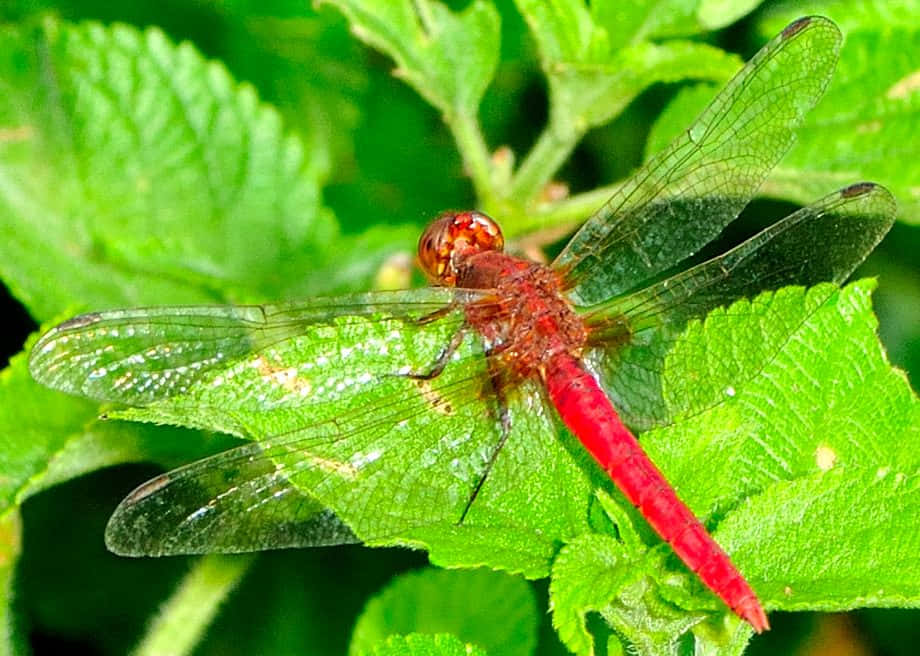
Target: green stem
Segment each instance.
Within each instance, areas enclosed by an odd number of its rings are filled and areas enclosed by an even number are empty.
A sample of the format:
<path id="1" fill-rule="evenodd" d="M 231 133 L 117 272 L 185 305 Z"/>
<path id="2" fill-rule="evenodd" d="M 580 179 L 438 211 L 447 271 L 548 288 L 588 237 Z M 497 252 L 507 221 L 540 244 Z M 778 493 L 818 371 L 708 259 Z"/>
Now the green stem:
<path id="1" fill-rule="evenodd" d="M 24 642 L 20 633 L 12 607 L 15 600 L 15 576 L 16 566 L 21 549 L 21 521 L 17 508 L 10 508 L 4 516 L 0 517 L 0 655 L 4 656 L 13 654 L 26 653 Z"/>
<path id="2" fill-rule="evenodd" d="M 556 202 L 544 209 L 539 207 L 537 212 L 529 213 L 525 221 L 515 226 L 521 233 L 526 234 L 547 228 L 559 229 L 564 226 L 571 226 L 572 229 L 576 228 L 611 198 L 620 188 L 621 184 L 613 184 L 587 191 Z"/>
<path id="3" fill-rule="evenodd" d="M 171 597 L 161 608 L 148 629 L 146 635 L 134 651 L 134 656 L 153 656 L 166 653 L 176 656 L 190 653 L 199 642 L 216 615 L 219 607 L 240 581 L 256 558 L 251 555 L 210 555 L 199 559 Z"/>
<path id="4" fill-rule="evenodd" d="M 516 172 L 511 185 L 510 197 L 523 206 L 530 205 L 563 164 L 577 144 L 583 133 L 570 124 L 551 117 L 550 121 Z"/>
<path id="5" fill-rule="evenodd" d="M 481 207 L 488 206 L 499 193 L 494 187 L 490 154 L 475 116 L 461 112 L 456 114 L 446 115 L 444 119 L 454 136 L 466 170 L 472 181 L 476 195 Z"/>

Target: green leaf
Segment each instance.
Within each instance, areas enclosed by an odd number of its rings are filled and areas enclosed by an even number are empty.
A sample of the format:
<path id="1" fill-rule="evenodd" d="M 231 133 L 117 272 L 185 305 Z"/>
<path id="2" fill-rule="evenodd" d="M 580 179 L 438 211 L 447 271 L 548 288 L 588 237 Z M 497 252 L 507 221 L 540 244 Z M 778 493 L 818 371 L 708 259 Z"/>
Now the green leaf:
<path id="1" fill-rule="evenodd" d="M 915 554 L 920 547 L 920 484 L 916 463 L 903 470 L 887 467 L 864 466 L 853 458 L 838 457 L 825 446 L 814 455 L 820 471 L 794 480 L 779 482 L 750 498 L 719 527 L 718 537 L 748 568 L 746 572 L 772 609 L 840 611 L 861 607 L 920 607 L 920 588 Z M 909 435 L 908 443 L 916 450 L 917 438 Z"/>
<path id="2" fill-rule="evenodd" d="M 439 2 L 428 0 L 413 2 L 409 0 L 362 2 L 351 0 L 323 0 L 339 9 L 348 17 L 353 32 L 363 41 L 393 58 L 397 65 L 395 74 L 403 79 L 439 111 L 454 134 L 468 170 L 481 197 L 490 197 L 492 172 L 487 148 L 480 133 L 476 117 L 483 94 L 494 76 L 499 57 L 500 31 L 499 16 L 493 5 L 483 0 L 474 0 L 463 12 L 455 13 Z"/>
<path id="3" fill-rule="evenodd" d="M 560 73 L 550 79 L 558 79 L 557 102 L 571 113 L 576 107 L 579 115 L 570 117 L 577 125 L 587 128 L 604 124 L 616 115 L 644 89 L 657 82 L 674 82 L 689 78 L 724 80 L 736 71 L 741 62 L 737 56 L 708 45 L 685 41 L 671 41 L 661 45 L 644 42 L 628 47 L 609 59 L 594 66 L 588 61 L 584 65 L 559 63 Z"/>
<path id="4" fill-rule="evenodd" d="M 746 15 L 762 4 L 763 0 L 702 0 L 697 10 L 697 17 L 701 25 L 708 29 L 713 30 L 728 26 Z M 803 15 L 807 15 L 807 11 L 796 15 L 793 19 Z"/>
<path id="5" fill-rule="evenodd" d="M 540 52 L 541 65 L 549 81 L 550 97 L 550 122 L 516 174 L 511 196 L 525 202 L 534 198 L 589 128 L 601 125 L 620 113 L 639 93 L 656 82 L 677 81 L 690 77 L 719 80 L 727 79 L 739 66 L 739 58 L 711 46 L 687 41 L 675 41 L 657 44 L 644 40 L 643 25 L 637 13 L 631 16 L 634 35 L 626 35 L 616 21 L 618 15 L 605 3 L 592 3 L 591 10 L 580 0 L 558 0 L 549 3 L 531 0 L 518 0 L 517 4 L 529 25 Z"/>
<path id="6" fill-rule="evenodd" d="M 604 608 L 627 586 L 638 578 L 635 563 L 630 561 L 620 542 L 609 536 L 594 534 L 587 534 L 572 541 L 562 549 L 554 562 L 550 590 L 551 607 L 553 612 L 553 625 L 563 643 L 574 653 L 591 653 L 593 646 L 593 640 L 585 625 L 587 613 Z"/>
<path id="7" fill-rule="evenodd" d="M 698 653 L 740 654 L 749 640 L 751 629 L 733 616 L 727 617 L 723 629 L 700 624 L 705 617 L 703 613 L 679 609 L 662 598 L 661 589 L 652 583 L 656 579 L 668 586 L 686 586 L 686 577 L 679 574 L 668 574 L 664 566 L 662 549 L 644 550 L 625 549 L 623 544 L 608 536 L 593 534 L 581 536 L 563 548 L 554 564 L 550 589 L 553 623 L 564 643 L 575 653 L 594 653 L 593 644 L 596 639 L 587 629 L 587 613 L 599 613 L 615 632 L 610 640 L 628 653 L 651 654 L 680 654 L 680 637 L 691 628 L 696 632 Z"/>
<path id="8" fill-rule="evenodd" d="M 760 4 L 763 0 L 657 0 L 653 3 L 642 0 L 613 1 L 591 2 L 591 11 L 596 21 L 605 27 L 612 46 L 619 47 L 633 41 L 695 35 L 703 32 L 722 28 L 736 21 Z"/>
<path id="9" fill-rule="evenodd" d="M 482 0 L 473 1 L 463 12 L 456 14 L 439 2 L 428 0 L 413 3 L 408 0 L 392 2 L 356 2 L 352 0 L 322 0 L 336 7 L 347 16 L 356 35 L 368 44 L 392 57 L 397 65 L 396 73 L 440 111 L 449 115 L 461 113 L 475 115 L 483 95 L 494 74 L 498 62 L 499 44 L 499 18 L 494 6 Z"/>
<path id="10" fill-rule="evenodd" d="M 536 645 L 537 611 L 531 589 L 522 579 L 485 570 L 461 571 L 429 568 L 398 577 L 367 604 L 355 627 L 349 649 L 353 656 L 370 652 L 375 644 L 382 642 L 390 635 L 450 633 L 467 643 L 472 643 L 494 655 L 525 656 L 533 653 Z"/>
<path id="11" fill-rule="evenodd" d="M 863 0 L 859 2 L 839 2 L 839 0 L 781 0 L 769 5 L 759 16 L 755 25 L 761 35 L 767 37 L 794 19 L 804 15 L 819 15 L 826 16 L 835 22 L 846 33 L 865 29 L 878 30 L 886 27 L 890 29 L 915 28 L 918 15 L 920 15 L 920 4 L 915 0 L 909 0 L 893 3 L 883 0 Z"/>
<path id="12" fill-rule="evenodd" d="M 363 652 L 374 656 L 488 656 L 484 650 L 474 645 L 464 643 L 458 638 L 449 634 L 429 635 L 412 634 L 405 636 L 392 636 L 382 643 L 377 645 L 369 652 Z"/>
<path id="13" fill-rule="evenodd" d="M 693 508 L 731 508 L 746 496 L 760 492 L 776 480 L 788 480 L 817 473 L 827 458 L 833 463 L 907 470 L 917 461 L 913 444 L 920 436 L 916 420 L 918 410 L 915 397 L 902 376 L 887 364 L 875 335 L 876 321 L 868 303 L 872 282 L 865 281 L 827 297 L 819 286 L 806 293 L 800 288 L 788 288 L 714 312 L 703 323 L 695 322 L 669 357 L 663 384 L 667 398 L 687 408 L 686 399 L 718 393 L 722 402 L 705 412 L 690 413 L 680 425 L 647 433 L 643 443 L 665 469 L 675 472 L 687 489 L 684 497 Z M 780 338 L 786 346 L 770 360 L 758 362 L 756 354 L 763 344 Z M 756 365 L 759 375 L 739 384 L 739 372 Z M 707 469 L 694 466 L 698 462 L 708 462 Z M 721 454 L 717 462 L 711 461 L 714 452 Z M 814 300 L 827 299 L 816 307 Z"/>
<path id="14" fill-rule="evenodd" d="M 920 588 L 911 577 L 904 577 L 900 545 L 916 540 L 917 530 L 908 520 L 918 499 L 907 481 L 898 496 L 884 490 L 900 472 L 913 472 L 917 464 L 920 406 L 901 373 L 891 369 L 879 347 L 869 301 L 870 283 L 862 282 L 847 287 L 817 308 L 808 308 L 808 296 L 793 288 L 736 305 L 690 328 L 680 350 L 674 352 L 675 376 L 665 383 L 669 398 L 682 398 L 700 385 L 723 386 L 723 403 L 668 428 L 647 433 L 642 444 L 699 516 L 727 516 L 714 535 L 730 554 L 769 608 L 786 608 L 791 601 L 786 591 L 815 580 L 807 606 L 822 609 L 834 599 L 838 608 L 871 603 L 894 605 L 910 597 L 920 601 Z M 746 334 L 725 328 L 764 303 L 778 311 L 773 316 L 791 328 L 783 350 L 760 368 L 759 375 L 741 384 L 730 384 L 732 367 L 758 339 L 756 330 Z M 844 491 L 867 482 L 867 473 L 880 474 L 879 493 L 890 495 L 884 511 L 893 517 L 877 527 L 870 518 L 880 511 L 855 511 L 874 502 L 856 493 L 845 499 Z M 819 491 L 838 505 L 806 519 L 803 509 L 816 502 L 812 491 L 803 496 L 788 513 L 790 489 Z M 797 562 L 785 557 L 788 544 L 811 542 Z M 832 577 L 852 578 L 846 603 L 839 598 L 840 581 Z M 676 376 L 677 363 L 693 363 L 695 376 Z M 870 535 L 883 536 L 894 549 L 883 551 Z M 845 564 L 845 573 L 831 573 L 826 563 Z M 791 303 L 802 304 L 800 313 L 780 309 Z M 899 587 L 897 595 L 885 597 L 879 590 Z M 772 532 L 773 541 L 759 538 Z"/>
<path id="15" fill-rule="evenodd" d="M 74 26 L 49 20 L 34 28 L 4 27 L 0 32 L 0 71 L 6 91 L 0 98 L 0 124 L 4 137 L 0 160 L 0 227 L 16 237 L 2 241 L 2 276 L 35 316 L 43 320 L 76 302 L 90 307 L 235 299 L 322 290 L 334 276 L 308 283 L 301 274 L 303 270 L 340 267 L 355 256 L 339 257 L 327 244 L 336 237 L 336 227 L 319 201 L 318 185 L 324 156 L 285 134 L 276 111 L 259 103 L 251 87 L 234 83 L 221 65 L 204 60 L 189 44 L 174 46 L 155 28 L 142 33 L 122 25 L 106 29 L 94 23 Z"/>
<path id="16" fill-rule="evenodd" d="M 743 299 L 728 307 L 718 308 L 709 314 L 703 323 L 697 321 L 689 326 L 676 346 L 667 354 L 662 384 L 665 402 L 674 414 L 686 418 L 692 418 L 716 399 L 718 404 L 730 403 L 737 392 L 734 382 L 746 379 L 748 372 L 759 372 L 774 361 L 775 356 L 787 346 L 790 337 L 824 305 L 835 300 L 837 289 L 832 284 L 821 284 L 806 291 L 800 287 L 786 287 L 773 294 L 762 294 L 751 300 Z"/>
<path id="17" fill-rule="evenodd" d="M 621 2 L 604 1 L 591 3 L 590 10 L 594 22 L 603 27 L 612 50 L 622 48 L 635 41 L 678 36 L 686 36 L 696 33 L 699 27 L 694 17 L 699 0 L 660 0 L 656 2 L 646 2 L 642 0 L 628 0 Z M 575 14 L 581 13 L 576 3 L 559 3 L 555 5 L 556 11 L 566 11 Z"/>

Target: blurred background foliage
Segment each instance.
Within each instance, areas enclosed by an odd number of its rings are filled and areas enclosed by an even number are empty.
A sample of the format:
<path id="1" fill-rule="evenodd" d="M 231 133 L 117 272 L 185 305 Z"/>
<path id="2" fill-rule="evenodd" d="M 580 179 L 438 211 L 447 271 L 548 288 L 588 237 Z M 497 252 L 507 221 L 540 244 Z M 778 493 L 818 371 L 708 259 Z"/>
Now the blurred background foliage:
<path id="1" fill-rule="evenodd" d="M 279 108 L 286 128 L 301 137 L 322 188 L 322 200 L 338 221 L 343 238 L 361 238 L 371 225 L 382 229 L 396 251 L 409 251 L 414 234 L 431 216 L 446 208 L 469 206 L 475 199 L 452 138 L 436 110 L 392 74 L 393 61 L 355 40 L 344 17 L 334 9 L 294 0 L 133 1 L 113 4 L 99 0 L 4 0 L 0 5 L 0 22 L 25 22 L 49 13 L 69 21 L 121 22 L 139 27 L 158 26 L 175 42 L 189 41 L 206 57 L 221 61 L 235 79 L 252 83 L 261 99 Z M 126 653 L 193 565 L 192 558 L 129 560 L 107 554 L 101 541 L 105 520 L 124 493 L 157 469 L 135 465 L 103 470 L 51 488 L 31 498 L 22 508 L 22 551 L 14 600 L 17 628 L 34 653 Z M 361 609 L 397 574 L 425 566 L 424 553 L 344 547 L 260 554 L 196 650 L 197 654 L 258 653 L 345 654 Z M 913 180 L 914 198 L 902 198 L 902 219 L 859 273 L 880 276 L 881 284 L 874 297 L 889 358 L 915 381 L 920 369 L 920 242 L 917 192 L 920 168 L 909 143 L 902 152 L 887 152 L 902 180 Z M 526 152 L 547 120 L 547 89 L 533 41 L 512 0 L 497 0 L 501 21 L 501 59 L 478 114 L 490 148 L 506 145 L 519 155 Z M 915 611 L 867 610 L 844 615 L 771 615 L 776 630 L 754 640 L 749 653 L 854 654 L 914 654 L 920 628 Z M 624 177 L 642 161 L 655 122 L 683 84 L 656 84 L 640 95 L 612 122 L 588 133 L 559 174 L 574 192 L 593 189 Z M 724 28 L 698 37 L 746 59 L 793 15 L 811 13 L 805 3 L 735 3 Z M 838 22 L 845 34 L 857 31 L 861 20 L 907 22 L 920 16 L 915 6 L 900 3 L 828 1 L 815 6 Z M 532 608 L 519 619 L 524 645 L 536 640 L 538 654 L 565 653 L 550 627 L 545 581 L 526 585 L 523 604 Z M 20 303 L 3 289 L 3 354 L 7 358 L 19 351 L 35 323 Z M 786 200 L 757 200 L 725 238 L 730 241 L 796 207 Z M 920 51 L 907 49 L 896 54 L 920 63 Z M 350 284 L 370 284 L 370 273 L 362 272 Z M 496 618 L 496 626 L 510 632 L 507 618 Z M 510 578 L 496 574 L 494 585 L 505 585 Z M 529 653 L 497 647 L 495 653 Z M 469 3 L 458 0 L 449 5 L 458 10 Z M 876 177 L 877 182 L 897 186 L 895 181 Z"/>

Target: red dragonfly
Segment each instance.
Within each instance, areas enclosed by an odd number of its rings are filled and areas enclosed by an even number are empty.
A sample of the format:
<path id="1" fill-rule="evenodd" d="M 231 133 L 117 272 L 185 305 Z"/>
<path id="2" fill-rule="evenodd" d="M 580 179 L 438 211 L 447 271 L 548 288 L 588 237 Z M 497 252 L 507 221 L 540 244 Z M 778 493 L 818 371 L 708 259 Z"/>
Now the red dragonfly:
<path id="1" fill-rule="evenodd" d="M 678 413 L 705 409 L 721 399 L 667 400 L 660 386 L 665 358 L 689 322 L 743 297 L 788 285 L 843 282 L 888 231 L 896 210 L 889 192 L 873 183 L 853 184 L 778 222 L 735 248 L 663 281 L 643 283 L 699 250 L 732 221 L 790 145 L 803 115 L 819 99 L 832 74 L 841 40 L 838 29 L 825 18 L 798 19 L 762 49 L 681 136 L 644 166 L 581 228 L 550 267 L 503 253 L 501 232 L 491 218 L 474 211 L 444 213 L 429 226 L 419 241 L 419 263 L 437 287 L 272 305 L 231 307 L 172 307 L 105 311 L 78 316 L 45 333 L 31 353 L 33 377 L 57 389 L 132 406 L 118 416 L 220 430 L 256 441 L 156 477 L 122 501 L 107 528 L 107 544 L 119 554 L 142 555 L 235 551 L 348 542 L 434 544 L 433 535 L 452 535 L 466 547 L 489 552 L 497 536 L 511 534 L 551 552 L 559 541 L 585 531 L 592 486 L 591 464 L 577 463 L 555 418 L 564 423 L 628 500 L 697 577 L 758 632 L 769 628 L 766 613 L 750 585 L 644 452 L 627 426 L 642 429 L 672 421 Z M 546 524 L 523 530 L 506 508 L 537 507 Z M 525 477 L 529 462 L 552 473 L 535 486 Z M 580 481 L 560 491 L 558 481 Z"/>

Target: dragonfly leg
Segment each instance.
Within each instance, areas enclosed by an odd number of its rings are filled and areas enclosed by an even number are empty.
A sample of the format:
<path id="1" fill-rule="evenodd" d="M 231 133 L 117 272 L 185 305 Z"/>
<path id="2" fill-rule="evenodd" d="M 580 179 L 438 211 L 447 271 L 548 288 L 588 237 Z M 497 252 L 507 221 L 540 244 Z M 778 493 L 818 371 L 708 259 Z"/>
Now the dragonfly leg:
<path id="1" fill-rule="evenodd" d="M 419 325 L 424 325 L 435 321 L 453 312 L 457 307 L 457 301 L 453 301 L 447 305 L 422 316 L 415 320 L 415 323 Z"/>
<path id="2" fill-rule="evenodd" d="M 459 520 L 457 524 L 462 524 L 490 473 L 499 454 L 507 441 L 511 431 L 511 419 L 503 389 L 500 373 L 493 365 L 493 361 L 489 359 L 490 367 L 490 378 L 499 413 L 501 429 L 501 435 L 490 454 L 485 467 L 470 495 Z"/>
<path id="3" fill-rule="evenodd" d="M 419 380 L 432 380 L 441 374 L 448 363 L 461 344 L 466 334 L 468 327 L 464 325 L 456 331 L 451 340 L 438 356 L 430 370 L 424 373 L 414 372 L 410 372 L 404 375 L 410 379 Z"/>

